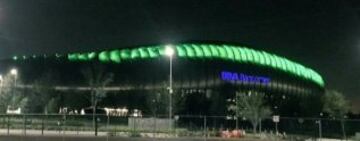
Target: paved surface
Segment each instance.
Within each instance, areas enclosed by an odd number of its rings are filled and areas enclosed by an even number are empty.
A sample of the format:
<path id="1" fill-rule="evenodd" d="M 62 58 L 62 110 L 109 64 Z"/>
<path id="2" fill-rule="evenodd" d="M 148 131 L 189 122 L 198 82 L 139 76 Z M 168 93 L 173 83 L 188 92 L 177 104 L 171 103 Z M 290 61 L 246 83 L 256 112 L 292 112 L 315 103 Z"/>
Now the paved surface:
<path id="1" fill-rule="evenodd" d="M 13 129 L 9 130 L 9 134 L 7 129 L 0 129 L 0 136 L 30 136 L 75 136 L 94 136 L 94 131 L 66 131 L 46 130 L 42 131 L 40 130 L 31 130 L 29 129 L 25 131 L 21 129 Z M 141 133 L 141 136 L 144 137 L 155 137 L 160 138 L 169 137 L 169 135 L 165 133 Z M 129 133 L 127 132 L 116 132 L 116 136 L 124 137 L 128 137 Z M 99 130 L 98 135 L 99 136 L 108 136 L 108 133 L 106 132 L 100 132 Z"/>
<path id="2" fill-rule="evenodd" d="M 0 136 L 0 141 L 205 141 L 206 140 L 204 138 L 137 138 L 117 137 L 99 137 L 79 136 Z M 259 140 L 239 139 L 229 139 L 214 138 L 210 139 L 207 139 L 206 141 L 234 141 L 238 140 L 243 141 L 259 141 Z"/>
<path id="3" fill-rule="evenodd" d="M 90 136 L 94 135 L 94 131 L 64 131 L 48 130 L 44 130 L 43 132 L 40 130 L 29 130 L 29 129 L 25 131 L 21 129 L 13 129 L 9 130 L 9 134 L 7 129 L 0 129 L 0 135 L 16 135 L 18 136 L 23 135 L 45 135 L 54 136 L 71 135 L 89 136 Z M 101 136 L 105 136 L 108 134 L 105 132 L 98 132 L 98 135 Z"/>

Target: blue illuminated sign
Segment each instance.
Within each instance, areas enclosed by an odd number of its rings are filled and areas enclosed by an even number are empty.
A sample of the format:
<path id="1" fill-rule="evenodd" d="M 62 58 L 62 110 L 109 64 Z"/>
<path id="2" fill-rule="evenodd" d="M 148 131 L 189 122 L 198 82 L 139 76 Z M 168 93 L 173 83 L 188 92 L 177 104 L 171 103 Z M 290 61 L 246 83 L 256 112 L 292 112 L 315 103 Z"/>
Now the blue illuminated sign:
<path id="1" fill-rule="evenodd" d="M 221 74 L 221 79 L 225 81 L 238 81 L 250 83 L 256 83 L 265 84 L 269 84 L 270 82 L 270 78 L 261 76 L 257 76 L 249 75 L 243 73 L 239 73 L 226 71 L 222 71 Z"/>

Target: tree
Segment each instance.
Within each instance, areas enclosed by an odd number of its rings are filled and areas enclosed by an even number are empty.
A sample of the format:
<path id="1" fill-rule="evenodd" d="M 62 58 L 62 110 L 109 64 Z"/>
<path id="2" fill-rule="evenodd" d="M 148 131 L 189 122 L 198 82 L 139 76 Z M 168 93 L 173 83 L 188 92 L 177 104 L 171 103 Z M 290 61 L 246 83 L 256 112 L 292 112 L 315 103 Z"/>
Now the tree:
<path id="1" fill-rule="evenodd" d="M 339 120 L 340 121 L 342 130 L 343 138 L 346 138 L 345 127 L 344 128 L 345 115 L 349 112 L 350 108 L 348 101 L 345 98 L 343 94 L 337 91 L 333 90 L 326 90 L 325 94 L 322 99 L 323 101 L 323 111 L 329 114 L 334 118 Z"/>
<path id="2" fill-rule="evenodd" d="M 52 72 L 48 72 L 48 73 L 43 74 L 40 78 L 36 79 L 33 83 L 32 93 L 31 94 L 27 96 L 30 102 L 31 101 L 37 101 L 37 102 L 30 105 L 29 106 L 29 111 L 33 113 L 39 113 L 43 112 L 47 113 L 49 108 L 48 105 L 55 106 L 54 104 L 57 102 L 53 101 L 56 99 L 56 92 L 54 88 L 54 81 L 55 79 Z M 56 107 L 52 107 L 50 108 L 54 108 Z"/>
<path id="3" fill-rule="evenodd" d="M 146 105 L 148 109 L 149 113 L 150 113 L 155 116 L 167 116 L 169 111 L 169 93 L 168 89 L 165 89 L 168 84 L 166 82 L 161 84 L 164 86 L 160 88 L 162 89 L 158 89 L 150 93 L 146 94 Z M 176 93 L 179 91 L 174 90 L 172 97 L 173 99 L 173 104 L 172 106 L 173 114 L 180 114 L 185 108 L 184 109 L 185 105 L 186 97 L 183 93 Z"/>
<path id="4" fill-rule="evenodd" d="M 226 99 L 225 96 L 220 93 L 216 91 L 212 91 L 214 92 L 211 92 L 210 99 L 211 102 L 209 108 L 209 113 L 213 115 L 224 115 L 227 109 Z"/>
<path id="5" fill-rule="evenodd" d="M 107 92 L 105 89 L 105 87 L 109 85 L 112 81 L 113 77 L 113 74 L 109 73 L 105 73 L 103 68 L 99 66 L 93 66 L 83 70 L 82 73 L 86 80 L 90 88 L 91 100 L 91 106 L 93 109 L 93 124 L 95 131 L 95 136 L 97 136 L 97 130 L 96 111 L 97 105 L 100 100 L 105 97 Z"/>
<path id="6" fill-rule="evenodd" d="M 45 112 L 51 113 L 55 113 L 59 111 L 57 111 L 59 106 L 58 101 L 59 101 L 58 98 L 51 98 L 47 104 L 46 107 L 47 107 L 47 111 Z"/>
<path id="7" fill-rule="evenodd" d="M 28 99 L 22 94 L 20 90 L 16 88 L 19 83 L 21 83 L 17 77 L 9 73 L 3 77 L 3 78 L 1 82 L 0 97 L 0 112 L 2 113 L 6 113 L 6 111 L 9 107 L 10 109 L 21 108 L 23 113 L 24 109 L 25 110 L 28 104 Z"/>
<path id="8" fill-rule="evenodd" d="M 253 91 L 249 91 L 248 93 L 241 92 L 237 92 L 236 94 L 235 101 L 235 105 L 230 105 L 229 109 L 235 111 L 236 115 L 236 117 L 240 117 L 241 116 L 247 119 L 249 119 L 253 127 L 253 132 L 255 133 L 257 132 L 257 128 L 260 122 L 265 118 L 270 116 L 272 112 L 270 108 L 264 104 L 264 93 L 261 93 Z"/>
<path id="9" fill-rule="evenodd" d="M 148 108 L 148 112 L 154 116 L 155 117 L 163 115 L 165 115 L 167 110 L 166 109 L 168 103 L 166 98 L 164 94 L 159 91 L 160 92 L 155 92 L 146 94 L 146 104 Z"/>

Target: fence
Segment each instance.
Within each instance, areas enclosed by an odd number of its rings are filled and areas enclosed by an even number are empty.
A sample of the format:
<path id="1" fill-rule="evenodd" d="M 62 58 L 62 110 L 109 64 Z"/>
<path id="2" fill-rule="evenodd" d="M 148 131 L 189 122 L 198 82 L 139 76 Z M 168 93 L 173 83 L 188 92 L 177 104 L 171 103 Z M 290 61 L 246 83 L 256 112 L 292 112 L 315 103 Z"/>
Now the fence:
<path id="1" fill-rule="evenodd" d="M 224 116 L 187 116 L 183 115 L 175 116 L 170 120 L 165 116 L 161 116 L 153 117 L 149 116 L 141 117 L 118 117 L 102 115 L 96 115 L 96 127 L 93 121 L 93 115 L 65 115 L 53 114 L 49 115 L 27 114 L 21 115 L 0 115 L 0 134 L 3 135 L 95 135 L 95 130 L 99 136 L 134 136 L 157 137 L 219 137 L 225 131 L 230 131 L 236 129 L 247 132 L 252 132 L 252 125 L 247 119 L 241 118 L 236 119 Z M 279 133 L 288 136 L 294 135 L 298 136 L 302 136 L 310 138 L 316 138 L 320 136 L 332 138 L 343 138 L 341 125 L 341 121 L 332 119 L 306 118 L 281 117 L 278 126 L 273 122 L 271 118 L 265 119 L 261 122 L 261 132 L 271 134 L 275 134 L 277 126 Z M 356 132 L 360 132 L 360 119 L 346 119 L 344 123 L 346 137 L 350 137 L 355 136 Z"/>

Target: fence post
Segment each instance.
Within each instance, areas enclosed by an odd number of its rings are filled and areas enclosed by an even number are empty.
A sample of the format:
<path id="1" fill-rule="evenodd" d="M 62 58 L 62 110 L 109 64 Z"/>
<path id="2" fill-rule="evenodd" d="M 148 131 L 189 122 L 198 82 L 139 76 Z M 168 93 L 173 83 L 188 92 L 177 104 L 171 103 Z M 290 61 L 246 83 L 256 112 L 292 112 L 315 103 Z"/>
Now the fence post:
<path id="1" fill-rule="evenodd" d="M 236 130 L 240 129 L 239 128 L 238 125 L 239 127 L 239 122 L 237 114 L 235 117 L 236 119 Z M 238 111 L 238 110 L 237 109 L 237 111 Z"/>
<path id="2" fill-rule="evenodd" d="M 135 131 L 135 118 L 134 117 L 130 118 L 132 119 L 133 127 L 133 134 Z"/>
<path id="3" fill-rule="evenodd" d="M 9 128 L 10 124 L 10 118 L 8 114 L 7 116 L 7 135 L 9 135 L 10 131 L 9 129 L 10 127 Z"/>
<path id="4" fill-rule="evenodd" d="M 347 117 L 345 117 L 342 119 L 340 119 L 343 136 L 343 140 L 344 138 L 346 141 L 347 138 L 345 130 L 345 124 L 346 120 L 345 119 Z"/>
<path id="5" fill-rule="evenodd" d="M 23 114 L 23 121 L 24 125 L 23 126 L 24 134 L 26 137 L 26 114 Z"/>
<path id="6" fill-rule="evenodd" d="M 157 137 L 156 136 L 156 130 L 157 126 L 155 125 L 157 124 L 156 121 L 156 115 L 154 118 L 154 124 L 153 128 L 154 126 L 153 131 L 153 138 Z"/>
<path id="7" fill-rule="evenodd" d="M 66 124 L 65 126 L 66 122 L 66 115 L 64 112 L 63 117 L 62 130 L 62 135 L 64 139 Z"/>
<path id="8" fill-rule="evenodd" d="M 41 129 L 41 134 L 44 135 L 44 118 L 46 117 L 42 116 Z"/>
<path id="9" fill-rule="evenodd" d="M 173 120 L 174 118 L 173 123 L 174 136 L 177 137 L 177 124 L 179 117 L 178 115 L 174 116 Z"/>
<path id="10" fill-rule="evenodd" d="M 204 119 L 204 140 L 206 141 L 207 139 L 207 118 L 205 114 Z"/>
<path id="11" fill-rule="evenodd" d="M 319 140 L 321 141 L 322 137 L 322 131 L 321 118 L 319 120 L 319 124 L 318 122 L 319 126 L 319 137 L 320 139 Z"/>
<path id="12" fill-rule="evenodd" d="M 107 130 L 107 141 L 109 140 L 110 128 L 109 129 L 110 120 L 110 116 L 111 115 L 107 114 L 107 126 L 106 124 Z"/>
<path id="13" fill-rule="evenodd" d="M 98 118 L 96 114 L 95 117 L 95 136 L 98 136 Z"/>
<path id="14" fill-rule="evenodd" d="M 276 133 L 274 134 L 278 135 L 279 131 L 278 133 L 278 122 L 275 122 L 275 129 Z"/>
<path id="15" fill-rule="evenodd" d="M 259 132 L 261 135 L 262 131 L 262 119 L 260 117 L 259 124 Z"/>

